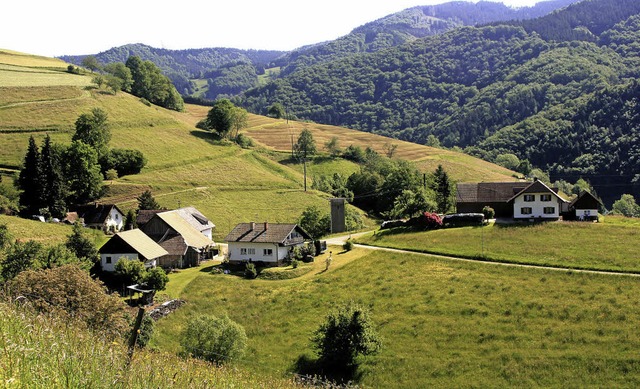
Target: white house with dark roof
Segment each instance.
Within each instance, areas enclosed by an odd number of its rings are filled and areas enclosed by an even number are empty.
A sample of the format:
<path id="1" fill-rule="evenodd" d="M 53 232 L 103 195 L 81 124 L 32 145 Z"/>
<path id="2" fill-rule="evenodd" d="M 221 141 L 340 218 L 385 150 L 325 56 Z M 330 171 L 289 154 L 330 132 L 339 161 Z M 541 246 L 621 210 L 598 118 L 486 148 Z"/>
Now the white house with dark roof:
<path id="1" fill-rule="evenodd" d="M 568 202 L 558 194 L 558 189 L 549 187 L 541 181 L 537 180 L 533 182 L 518 181 L 514 182 L 470 183 L 461 183 L 457 185 L 457 213 L 481 213 L 484 206 L 489 206 L 494 209 L 497 218 L 512 218 L 518 220 L 540 221 L 545 220 L 558 220 L 562 212 L 568 209 Z"/>
<path id="2" fill-rule="evenodd" d="M 309 234 L 296 224 L 286 224 L 258 223 L 252 222 L 250 223 L 240 223 L 226 236 L 225 240 L 228 245 L 229 262 L 236 264 L 247 262 L 264 262 L 265 265 L 272 266 L 279 266 L 287 258 L 294 247 L 303 245 L 307 241 L 312 240 Z"/>
<path id="3" fill-rule="evenodd" d="M 158 259 L 168 255 L 168 252 L 155 242 L 139 229 L 135 229 L 117 233 L 106 242 L 100 249 L 101 265 L 103 271 L 111 272 L 115 271 L 115 265 L 120 259 L 125 258 L 129 260 L 138 260 L 143 261 L 146 267 L 155 267 Z"/>

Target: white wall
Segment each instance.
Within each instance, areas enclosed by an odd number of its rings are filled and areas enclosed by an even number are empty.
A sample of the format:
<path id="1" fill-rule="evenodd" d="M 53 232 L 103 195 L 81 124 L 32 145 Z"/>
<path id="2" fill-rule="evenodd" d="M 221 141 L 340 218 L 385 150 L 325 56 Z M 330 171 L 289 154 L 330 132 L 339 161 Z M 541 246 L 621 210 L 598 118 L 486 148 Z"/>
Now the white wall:
<path id="1" fill-rule="evenodd" d="M 111 209 L 109 217 L 106 222 L 107 227 L 115 227 L 116 231 L 121 231 L 124 225 L 124 217 L 115 207 Z"/>
<path id="2" fill-rule="evenodd" d="M 559 218 L 561 207 L 561 201 L 554 195 L 546 192 L 544 193 L 526 193 L 526 195 L 531 195 L 535 196 L 535 201 L 531 202 L 525 202 L 524 199 L 525 194 L 522 194 L 515 199 L 514 200 L 514 218 L 535 219 L 543 219 L 547 218 L 551 219 L 555 219 Z M 528 207 L 532 208 L 532 214 L 522 214 L 521 210 L 523 207 Z M 544 214 L 544 207 L 554 207 L 554 214 Z M 551 195 L 551 201 L 541 201 L 541 195 Z"/>
<path id="3" fill-rule="evenodd" d="M 115 270 L 115 265 L 121 258 L 125 257 L 130 260 L 138 260 L 138 253 L 127 253 L 125 254 L 101 254 L 101 263 L 103 271 L 114 272 Z M 107 257 L 111 257 L 111 263 L 106 263 Z"/>
<path id="4" fill-rule="evenodd" d="M 598 217 L 598 210 L 596 209 L 584 210 L 586 209 L 576 209 L 576 219 L 579 220 L 590 217 Z"/>
<path id="5" fill-rule="evenodd" d="M 253 262 L 258 261 L 262 261 L 266 263 L 276 263 L 286 258 L 291 247 L 281 247 L 273 243 L 263 243 L 241 242 L 228 242 L 228 252 L 230 261 L 237 262 L 248 261 L 250 258 Z M 273 253 L 271 256 L 265 256 L 263 249 L 271 249 Z M 247 249 L 247 254 L 242 254 L 240 249 Z M 251 253 L 251 249 L 255 249 L 255 253 Z"/>

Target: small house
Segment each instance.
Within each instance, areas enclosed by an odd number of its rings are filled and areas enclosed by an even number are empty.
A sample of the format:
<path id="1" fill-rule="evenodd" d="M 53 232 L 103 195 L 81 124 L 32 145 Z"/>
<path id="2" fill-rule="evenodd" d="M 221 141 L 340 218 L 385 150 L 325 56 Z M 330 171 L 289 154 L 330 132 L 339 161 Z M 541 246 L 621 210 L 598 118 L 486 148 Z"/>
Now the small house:
<path id="1" fill-rule="evenodd" d="M 578 221 L 598 221 L 599 210 L 603 203 L 596 197 L 587 191 L 582 191 L 576 198 L 569 203 L 569 216 Z"/>
<path id="2" fill-rule="evenodd" d="M 262 262 L 268 266 L 277 266 L 282 265 L 283 261 L 289 256 L 294 247 L 301 246 L 312 239 L 301 227 L 296 224 L 282 224 L 258 223 L 252 222 L 250 223 L 240 223 L 226 236 L 225 240 L 228 244 L 228 254 L 230 263 L 238 264 L 246 262 Z"/>
<path id="3" fill-rule="evenodd" d="M 111 272 L 115 271 L 115 265 L 120 259 L 125 258 L 132 260 L 139 260 L 145 263 L 145 267 L 155 267 L 159 259 L 164 256 L 168 255 L 168 252 L 155 242 L 139 229 L 134 229 L 117 233 L 106 242 L 100 249 L 101 264 L 103 271 Z"/>
<path id="4" fill-rule="evenodd" d="M 87 205 L 77 207 L 74 211 L 69 213 L 67 219 L 75 218 L 78 219 L 83 219 L 85 227 L 100 229 L 106 232 L 111 231 L 117 232 L 123 230 L 125 215 L 115 204 L 97 204 Z"/>

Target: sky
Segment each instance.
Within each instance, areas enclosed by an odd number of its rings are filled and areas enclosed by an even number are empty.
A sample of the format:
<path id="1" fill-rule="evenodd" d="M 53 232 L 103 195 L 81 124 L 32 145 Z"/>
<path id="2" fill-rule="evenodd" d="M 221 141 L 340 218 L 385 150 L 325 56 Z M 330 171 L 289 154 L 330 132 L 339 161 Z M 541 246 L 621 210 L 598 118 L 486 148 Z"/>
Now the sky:
<path id="1" fill-rule="evenodd" d="M 141 43 L 158 48 L 173 49 L 224 47 L 243 49 L 290 50 L 306 45 L 335 39 L 347 34 L 356 27 L 410 7 L 443 3 L 447 0 L 323 0 L 319 1 L 269 0 L 173 0 L 123 0 L 72 2 L 45 0 L 14 0 L 3 4 L 3 16 L 0 25 L 0 48 L 50 57 L 65 55 L 96 54 L 118 46 L 133 43 Z M 534 5 L 538 0 L 493 0 L 517 7 Z"/>

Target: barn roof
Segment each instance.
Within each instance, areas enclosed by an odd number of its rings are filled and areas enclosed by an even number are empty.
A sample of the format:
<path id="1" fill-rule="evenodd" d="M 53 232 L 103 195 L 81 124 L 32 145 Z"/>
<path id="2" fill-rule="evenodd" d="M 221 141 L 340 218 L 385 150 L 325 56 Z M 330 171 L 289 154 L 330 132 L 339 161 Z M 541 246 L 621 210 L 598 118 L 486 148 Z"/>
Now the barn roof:
<path id="1" fill-rule="evenodd" d="M 121 250 L 127 246 L 143 257 L 148 260 L 158 258 L 168 254 L 169 253 L 145 234 L 145 233 L 138 229 L 131 230 L 120 232 L 113 236 L 100 250 L 101 253 L 115 253 L 116 250 Z"/>
<path id="2" fill-rule="evenodd" d="M 201 248 L 212 245 L 213 241 L 206 237 L 198 230 L 194 228 L 178 214 L 174 212 L 164 212 L 156 215 L 158 217 L 162 220 L 171 228 L 184 238 L 184 241 L 191 247 Z"/>

